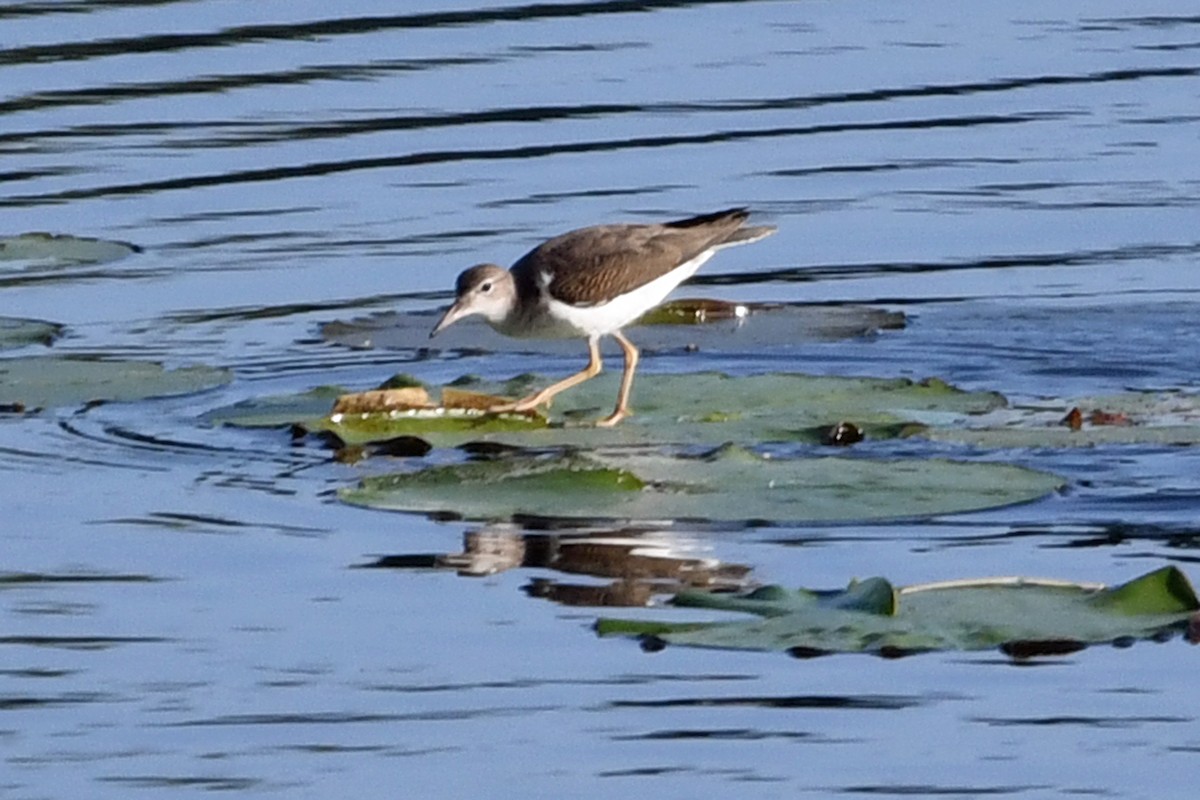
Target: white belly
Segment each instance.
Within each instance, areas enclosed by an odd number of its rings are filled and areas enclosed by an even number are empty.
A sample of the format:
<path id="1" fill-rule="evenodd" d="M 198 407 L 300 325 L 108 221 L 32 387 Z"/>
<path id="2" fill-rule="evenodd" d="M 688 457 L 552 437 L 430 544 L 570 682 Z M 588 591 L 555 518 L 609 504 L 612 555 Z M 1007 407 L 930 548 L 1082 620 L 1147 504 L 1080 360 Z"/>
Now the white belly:
<path id="1" fill-rule="evenodd" d="M 548 310 L 558 319 L 584 336 L 595 337 L 611 334 L 636 320 L 646 312 L 660 304 L 676 287 L 689 278 L 714 254 L 717 248 L 711 248 L 666 274 L 628 293 L 601 305 L 587 306 L 574 306 L 552 299 L 547 300 Z"/>

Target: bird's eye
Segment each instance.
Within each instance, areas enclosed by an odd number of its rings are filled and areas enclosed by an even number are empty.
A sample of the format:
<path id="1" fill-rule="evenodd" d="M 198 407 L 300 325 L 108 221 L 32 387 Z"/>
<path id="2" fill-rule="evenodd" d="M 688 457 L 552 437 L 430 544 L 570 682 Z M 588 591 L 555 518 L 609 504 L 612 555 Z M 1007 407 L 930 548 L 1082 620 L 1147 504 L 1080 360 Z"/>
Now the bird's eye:
<path id="1" fill-rule="evenodd" d="M 492 281 L 488 281 L 481 284 L 479 288 L 482 293 L 490 293 L 493 287 Z"/>

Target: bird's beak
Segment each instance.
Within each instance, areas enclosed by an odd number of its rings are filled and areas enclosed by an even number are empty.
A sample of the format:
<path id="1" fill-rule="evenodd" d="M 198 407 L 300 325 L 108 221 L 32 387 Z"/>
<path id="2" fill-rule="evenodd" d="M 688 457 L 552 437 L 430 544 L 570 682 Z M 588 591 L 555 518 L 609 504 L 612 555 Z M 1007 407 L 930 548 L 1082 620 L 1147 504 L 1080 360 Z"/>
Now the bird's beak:
<path id="1" fill-rule="evenodd" d="M 429 334 L 431 339 L 444 329 L 463 317 L 467 315 L 466 310 L 461 303 L 455 302 L 444 314 Z"/>

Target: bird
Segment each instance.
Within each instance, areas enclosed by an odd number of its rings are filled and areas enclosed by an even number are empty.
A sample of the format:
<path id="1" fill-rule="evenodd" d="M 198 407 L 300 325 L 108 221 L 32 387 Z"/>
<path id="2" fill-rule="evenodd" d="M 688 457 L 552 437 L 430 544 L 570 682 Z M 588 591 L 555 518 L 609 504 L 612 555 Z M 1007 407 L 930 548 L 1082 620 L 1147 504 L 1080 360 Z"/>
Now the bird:
<path id="1" fill-rule="evenodd" d="M 596 376 L 603 368 L 598 342 L 606 335 L 612 336 L 624 352 L 624 368 L 617 403 L 611 415 L 595 422 L 599 427 L 613 427 L 631 414 L 629 399 L 640 350 L 622 333 L 622 329 L 662 302 L 670 292 L 690 277 L 721 248 L 759 241 L 777 231 L 774 226 L 746 226 L 749 209 L 732 208 L 664 223 L 627 223 L 598 225 L 576 229 L 547 240 L 524 255 L 508 271 L 495 264 L 479 264 L 463 271 L 457 278 L 454 301 L 431 330 L 431 338 L 458 320 L 478 314 L 499 333 L 516 338 L 586 338 L 590 360 L 584 369 L 522 399 L 487 409 L 493 412 L 529 411 L 550 403 L 555 396 Z"/>

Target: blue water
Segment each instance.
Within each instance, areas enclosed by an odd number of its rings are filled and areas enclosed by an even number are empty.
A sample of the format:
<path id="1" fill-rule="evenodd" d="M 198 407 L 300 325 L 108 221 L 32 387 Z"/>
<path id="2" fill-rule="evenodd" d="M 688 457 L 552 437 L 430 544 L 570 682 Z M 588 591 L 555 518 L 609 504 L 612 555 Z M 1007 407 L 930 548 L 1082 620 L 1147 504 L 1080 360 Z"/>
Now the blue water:
<path id="1" fill-rule="evenodd" d="M 527 566 L 476 579 L 437 569 L 359 569 L 383 556 L 455 553 L 474 525 L 344 507 L 330 493 L 363 473 L 279 432 L 211 429 L 199 414 L 237 400 L 330 382 L 368 387 L 398 369 L 438 382 L 462 374 L 569 373 L 583 354 L 350 351 L 320 339 L 322 322 L 443 305 L 459 270 L 480 260 L 510 263 L 543 238 L 586 223 L 672 217 L 743 204 L 780 232 L 761 243 L 720 253 L 685 292 L 726 299 L 866 303 L 907 314 L 908 327 L 865 339 L 794 342 L 754 353 L 648 354 L 646 372 L 710 369 L 938 377 L 1022 399 L 1196 387 L 1200 178 L 1200 20 L 1190 3 L 1064 3 L 612 2 L 463 7 L 431 2 L 27 2 L 0 4 L 0 235 L 42 230 L 136 242 L 144 253 L 109 265 L 51 267 L 0 262 L 0 315 L 52 319 L 68 330 L 49 350 L 231 367 L 230 387 L 186 398 L 0 418 L 0 795 L 16 798 L 149 796 L 209 790 L 300 796 L 690 796 L 717 791 L 762 798 L 814 794 L 1190 797 L 1200 744 L 1192 649 L 1178 642 L 1090 650 L 1022 669 L 998 654 L 942 654 L 892 661 L 846 656 L 799 662 L 783 656 L 671 649 L 654 656 L 589 631 L 602 609 L 545 602 L 521 590 L 535 577 L 595 586 L 601 579 Z M 1115 583 L 1170 562 L 1195 575 L 1198 456 L 1189 448 L 1147 446 L 967 454 L 1049 468 L 1070 480 L 1064 493 L 1023 507 L 911 523 L 716 531 L 680 526 L 658 534 L 680 550 L 751 567 L 754 580 L 823 587 L 878 573 L 900 583 L 1008 573 Z M 944 454 L 946 446 L 912 442 L 912 455 Z"/>

